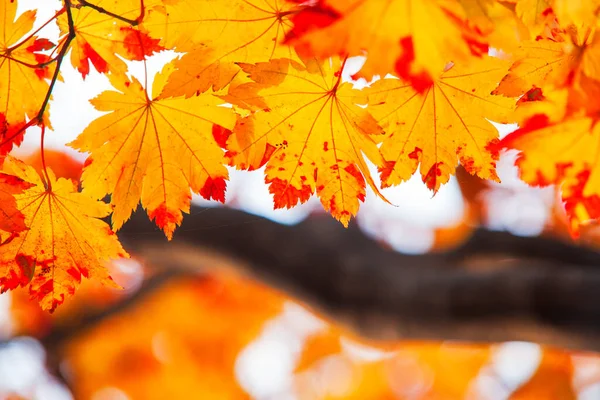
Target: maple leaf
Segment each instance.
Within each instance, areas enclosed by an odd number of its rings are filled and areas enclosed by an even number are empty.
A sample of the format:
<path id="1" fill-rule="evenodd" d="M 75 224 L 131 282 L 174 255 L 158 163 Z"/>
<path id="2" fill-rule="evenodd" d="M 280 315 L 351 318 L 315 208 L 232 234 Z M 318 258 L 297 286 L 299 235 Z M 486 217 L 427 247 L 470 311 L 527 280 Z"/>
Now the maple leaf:
<path id="1" fill-rule="evenodd" d="M 490 46 L 507 51 L 513 51 L 518 45 L 519 39 L 527 36 L 528 32 L 525 26 L 517 17 L 514 11 L 510 5 L 502 1 L 494 0 L 459 0 L 462 6 L 469 23 L 474 25 L 475 29 L 486 39 Z"/>
<path id="2" fill-rule="evenodd" d="M 316 192 L 324 208 L 346 226 L 359 207 L 359 201 L 364 201 L 366 182 L 378 194 L 377 188 L 370 174 L 363 154 L 377 165 L 382 161 L 377 145 L 382 139 L 383 131 L 367 111 L 355 104 L 365 104 L 366 100 L 359 91 L 353 89 L 349 83 L 341 83 L 342 61 L 337 58 L 321 64 L 313 60 L 303 65 L 289 59 L 280 59 L 254 65 L 242 64 L 242 68 L 257 84 L 241 85 L 228 94 L 227 100 L 243 105 L 256 102 L 257 95 L 267 107 L 238 122 L 227 143 L 228 156 L 232 164 L 243 169 L 255 169 L 266 163 L 265 179 L 274 198 L 274 208 L 290 208 L 306 201 Z"/>
<path id="3" fill-rule="evenodd" d="M 459 161 L 467 171 L 482 178 L 499 181 L 494 168 L 499 153 L 490 146 L 497 141 L 498 131 L 487 119 L 505 123 L 510 121 L 515 101 L 502 96 L 494 96 L 489 94 L 506 71 L 506 63 L 498 58 L 486 57 L 465 67 L 452 64 L 423 94 L 416 91 L 409 83 L 396 79 L 384 79 L 376 82 L 366 90 L 369 100 L 369 110 L 388 134 L 381 148 L 386 164 L 379 164 L 383 187 L 396 185 L 410 178 L 420 164 L 420 172 L 423 180 L 431 190 L 437 191 L 442 184 L 448 181 Z"/>
<path id="4" fill-rule="evenodd" d="M 52 75 L 52 70 L 50 66 L 42 66 L 45 62 L 49 61 L 49 57 L 40 53 L 40 51 L 47 50 L 54 46 L 49 40 L 39 38 L 35 35 L 25 36 L 33 27 L 36 17 L 36 10 L 27 10 L 16 19 L 17 1 L 4 1 L 0 9 L 0 19 L 2 34 L 0 38 L 0 164 L 3 155 L 7 154 L 14 146 L 22 143 L 26 121 L 36 116 L 49 88 L 48 80 Z"/>
<path id="5" fill-rule="evenodd" d="M 90 62 L 99 73 L 106 73 L 110 72 L 124 74 L 127 70 L 127 66 L 121 57 L 127 60 L 141 60 L 164 49 L 158 45 L 159 39 L 151 38 L 142 25 L 133 26 L 127 22 L 96 10 L 91 7 L 86 6 L 87 2 L 79 4 L 75 3 L 71 10 L 76 37 L 71 44 L 71 63 L 81 74 L 84 78 L 90 73 Z M 156 0 L 140 2 L 139 0 L 97 0 L 90 3 L 122 18 L 135 21 L 144 14 L 146 8 L 154 6 L 160 2 Z M 67 15 L 63 15 L 57 19 L 61 34 L 67 34 L 69 30 Z"/>
<path id="6" fill-rule="evenodd" d="M 520 150 L 521 154 L 516 160 L 521 179 L 533 186 L 561 185 L 562 195 L 571 224 L 572 234 L 577 235 L 579 224 L 594 219 L 600 218 L 600 170 L 597 166 L 600 146 L 600 125 L 591 118 L 585 116 L 568 118 L 560 121 L 553 121 L 543 114 L 536 114 L 525 120 L 520 129 L 508 135 L 499 143 L 500 147 Z"/>
<path id="7" fill-rule="evenodd" d="M 10 234 L 23 231 L 27 229 L 24 221 L 25 219 L 24 215 L 17 209 L 17 204 L 14 195 L 22 193 L 24 190 L 28 189 L 33 185 L 20 178 L 10 175 L 4 173 L 0 173 L 0 231 L 4 231 Z M 4 240 L 0 239 L 0 245 Z"/>
<path id="8" fill-rule="evenodd" d="M 501 81 L 494 93 L 510 96 L 519 96 L 534 87 L 548 88 L 553 87 L 564 87 L 572 85 L 580 78 L 581 74 L 585 74 L 591 78 L 600 79 L 600 69 L 597 64 L 600 59 L 600 37 L 592 35 L 585 29 L 567 36 L 561 35 L 555 40 L 543 39 L 522 42 L 514 56 L 514 61 L 509 72 Z"/>
<path id="9" fill-rule="evenodd" d="M 294 29 L 287 34 L 287 42 L 295 46 L 300 55 L 323 58 L 338 54 L 361 55 L 366 51 L 368 55 L 365 65 L 357 75 L 369 78 L 377 74 L 383 75 L 395 71 L 401 77 L 409 81 L 418 89 L 425 89 L 444 67 L 448 60 L 459 61 L 469 59 L 473 52 L 479 54 L 487 52 L 487 45 L 476 42 L 476 35 L 470 31 L 465 22 L 464 11 L 457 0 L 392 0 L 388 1 L 374 0 L 320 0 L 315 7 L 308 8 L 292 18 Z"/>
<path id="10" fill-rule="evenodd" d="M 552 6 L 553 0 L 517 0 L 516 2 L 515 11 L 517 15 L 530 30 L 533 30 L 534 35 L 538 33 L 546 23 L 548 20 L 547 16 L 552 13 Z"/>
<path id="11" fill-rule="evenodd" d="M 586 25 L 591 26 L 595 25 L 600 5 L 600 0 L 515 0 L 511 0 L 516 3 L 515 11 L 522 20 L 533 32 L 535 36 L 556 16 L 561 25 L 565 27 L 572 25 L 579 27 Z"/>
<path id="12" fill-rule="evenodd" d="M 90 152 L 82 177 L 84 192 L 98 199 L 112 193 L 111 204 L 115 207 L 112 217 L 113 229 L 118 230 L 129 217 L 140 201 L 151 217 L 170 239 L 176 226 L 182 222 L 182 211 L 188 212 L 191 198 L 190 188 L 207 199 L 213 199 L 223 202 L 228 174 L 223 162 L 223 151 L 212 136 L 213 123 L 231 130 L 235 122 L 235 113 L 229 108 L 218 106 L 224 103 L 210 92 L 190 99 L 178 98 L 156 99 L 173 69 L 173 64 L 168 64 L 154 79 L 153 92 L 154 99 L 149 98 L 145 88 L 134 78 L 130 80 L 124 76 L 108 76 L 116 91 L 106 91 L 90 101 L 99 111 L 108 112 L 91 123 L 70 145 L 82 151 Z"/>
<path id="13" fill-rule="evenodd" d="M 294 54 L 292 49 L 279 43 L 290 28 L 289 18 L 301 9 L 296 2 L 284 0 L 222 0 L 218 2 L 207 0 L 194 1 L 192 8 L 189 2 L 165 2 L 164 8 L 155 8 L 150 11 L 146 24 L 156 37 L 162 37 L 163 46 L 189 52 L 175 63 L 177 69 L 164 89 L 162 97 L 183 95 L 190 96 L 211 89 L 218 90 L 226 86 L 240 69 L 233 62 L 255 63 L 281 57 L 293 58 Z"/>
<path id="14" fill-rule="evenodd" d="M 598 123 L 600 119 L 600 81 L 588 77 L 584 74 L 581 74 L 569 85 L 560 89 L 547 89 L 535 88 L 529 91 L 519 100 L 516 115 L 521 128 L 505 137 L 499 144 L 500 148 L 516 149 L 522 152 L 516 161 L 522 180 L 533 186 L 559 185 L 572 236 L 577 237 L 581 225 L 600 217 L 600 171 L 597 167 L 599 155 L 597 151 L 600 145 L 600 132 Z"/>
<path id="15" fill-rule="evenodd" d="M 109 276 L 104 264 L 110 258 L 128 257 L 108 225 L 100 219 L 110 214 L 110 208 L 107 204 L 97 201 L 82 193 L 78 193 L 75 184 L 70 180 L 61 178 L 56 179 L 52 171 L 48 171 L 49 182 L 45 184 L 34 169 L 9 156 L 4 165 L 4 173 L 33 185 L 19 194 L 15 194 L 16 207 L 25 217 L 25 225 L 30 228 L 0 245 L 0 288 L 2 292 L 19 287 L 29 286 L 30 295 L 39 302 L 43 309 L 52 311 L 68 297 L 74 293 L 82 277 L 98 280 L 106 284 L 116 286 Z"/>
<path id="16" fill-rule="evenodd" d="M 596 24 L 600 9 L 600 0 L 582 0 L 578 1 L 568 0 L 553 0 L 553 9 L 556 14 L 558 19 L 563 26 L 567 26 L 572 24 L 578 27 L 585 26 L 592 26 Z"/>

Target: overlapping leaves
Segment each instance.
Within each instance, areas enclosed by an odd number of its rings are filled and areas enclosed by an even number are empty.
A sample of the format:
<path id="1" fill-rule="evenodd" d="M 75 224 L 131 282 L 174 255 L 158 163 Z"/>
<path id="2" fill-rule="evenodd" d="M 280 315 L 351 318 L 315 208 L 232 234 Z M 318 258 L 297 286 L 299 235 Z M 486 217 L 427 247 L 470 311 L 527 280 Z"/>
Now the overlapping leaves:
<path id="1" fill-rule="evenodd" d="M 226 146 L 229 150 L 228 155 L 233 164 L 245 169 L 256 169 L 266 162 L 265 179 L 274 198 L 275 208 L 291 207 L 306 201 L 316 192 L 326 210 L 347 226 L 351 216 L 357 213 L 360 201 L 364 201 L 366 182 L 377 192 L 376 184 L 370 174 L 363 154 L 376 164 L 381 164 L 382 160 L 377 145 L 383 138 L 383 131 L 369 113 L 355 104 L 367 102 L 350 84 L 340 82 L 344 62 L 336 58 L 322 64 L 311 59 L 303 65 L 287 59 L 281 59 L 254 65 L 241 65 L 257 85 L 252 83 L 235 86 L 227 98 L 236 104 L 247 105 L 260 96 L 264 107 L 238 123 Z"/>
<path id="2" fill-rule="evenodd" d="M 127 66 L 123 59 L 140 61 L 158 51 L 163 49 L 158 43 L 158 39 L 150 37 L 145 29 L 139 25 L 147 10 L 162 3 L 156 0 L 97 0 L 89 2 L 74 0 L 74 6 L 71 10 L 74 28 L 76 36 L 71 48 L 71 64 L 85 77 L 90 73 L 90 63 L 99 73 L 123 73 L 127 70 Z M 61 33 L 65 34 L 69 32 L 68 16 L 64 14 L 57 20 Z M 108 13 L 100 13 L 94 8 L 84 6 L 91 3 L 95 7 L 100 7 Z M 135 21 L 135 26 L 131 23 L 126 20 Z M 118 15 L 121 19 L 114 18 L 113 15 Z"/>
<path id="3" fill-rule="evenodd" d="M 30 126 L 50 127 L 48 107 L 64 59 L 85 77 L 93 70 L 106 75 L 113 87 L 91 101 L 104 114 L 90 124 L 71 145 L 89 154 L 82 176 L 81 191 L 45 171 L 46 183 L 13 160 L 0 173 L 0 200 L 1 255 L 9 265 L 1 288 L 28 284 L 46 308 L 53 308 L 76 287 L 76 274 L 31 279 L 30 272 L 52 265 L 51 271 L 73 271 L 64 257 L 44 258 L 37 244 L 11 249 L 18 242 L 27 242 L 56 222 L 49 210 L 80 210 L 95 221 L 112 211 L 112 229 L 119 230 L 140 202 L 170 239 L 189 207 L 192 193 L 224 202 L 228 166 L 252 171 L 265 166 L 264 174 L 276 207 L 291 207 L 318 195 L 323 207 L 346 226 L 356 213 L 368 190 L 400 184 L 419 169 L 422 179 L 435 193 L 460 164 L 480 178 L 497 180 L 495 165 L 502 147 L 521 149 L 520 164 L 523 179 L 532 184 L 559 184 L 575 230 L 580 222 L 600 217 L 600 173 L 596 170 L 600 111 L 600 38 L 598 31 L 599 0 L 568 1 L 564 0 L 320 0 L 306 3 L 298 0 L 64 0 L 51 20 L 36 21 L 34 9 L 17 15 L 17 0 L 4 2 L 0 8 L 0 164 Z M 88 244 L 106 240 L 112 251 L 77 261 L 75 269 L 85 276 L 82 263 L 92 262 L 95 272 L 102 271 L 100 260 L 120 253 L 104 227 L 84 217 L 90 236 L 74 235 Z M 386 78 L 359 92 L 342 78 L 348 57 L 366 54 L 366 63 L 356 76 Z M 130 62 L 142 64 L 164 49 L 180 52 L 157 76 L 130 76 Z M 522 129 L 500 141 L 491 122 L 519 122 Z M 34 218 L 22 200 L 29 192 L 46 212 Z M 43 27 L 57 22 L 60 36 L 47 39 Z M 67 249 L 68 233 L 48 236 Z M 55 203 L 59 197 L 82 199 L 70 205 Z M 368 161 L 377 166 L 379 178 L 369 173 Z M 101 200 L 110 194 L 110 208 L 103 208 Z M 487 55 L 492 46 L 497 57 Z M 151 90 L 145 82 L 154 81 Z"/>
<path id="4" fill-rule="evenodd" d="M 113 227 L 118 230 L 128 218 L 140 201 L 151 217 L 170 239 L 175 228 L 182 220 L 182 211 L 187 212 L 191 201 L 190 189 L 208 199 L 213 199 L 223 202 L 228 174 L 223 162 L 223 152 L 212 135 L 213 124 L 232 129 L 236 118 L 231 108 L 218 107 L 222 102 L 210 92 L 190 99 L 177 98 L 157 99 L 172 69 L 172 65 L 167 65 L 163 73 L 155 77 L 152 100 L 139 81 L 112 77 L 111 82 L 117 91 L 105 91 L 91 102 L 98 110 L 110 112 L 91 123 L 71 145 L 91 154 L 82 176 L 84 192 L 98 199 L 112 193 L 111 202 L 114 208 L 112 216 Z"/>
<path id="5" fill-rule="evenodd" d="M 290 18 L 302 9 L 297 2 L 286 0 L 281 1 L 275 0 L 258 1 L 254 0 L 222 0 L 217 2 L 208 0 L 165 2 L 163 7 L 151 10 L 146 24 L 166 47 L 187 52 L 175 65 L 177 69 L 163 91 L 163 96 L 192 95 L 206 91 L 210 87 L 216 90 L 223 88 L 240 71 L 235 62 L 244 62 L 248 63 L 261 62 L 280 57 L 293 57 L 293 49 L 280 44 L 281 40 L 290 29 Z"/>
<path id="6" fill-rule="evenodd" d="M 100 219 L 110 214 L 110 207 L 106 204 L 77 191 L 74 181 L 55 177 L 51 170 L 47 170 L 48 181 L 44 181 L 34 169 L 17 160 L 10 158 L 5 163 L 3 176 L 18 181 L 22 190 L 14 195 L 13 217 L 15 212 L 19 213 L 19 219 L 12 218 L 11 222 L 19 222 L 22 215 L 25 227 L 17 234 L 4 231 L 5 223 L 0 228 L 0 237 L 3 241 L 0 245 L 0 285 L 2 291 L 28 285 L 31 296 L 37 300 L 45 310 L 53 310 L 64 301 L 67 296 L 72 295 L 83 277 L 95 279 L 114 286 L 103 263 L 112 258 L 126 257 L 127 253 L 123 249 L 109 226 Z"/>
<path id="7" fill-rule="evenodd" d="M 0 124 L 0 165 L 3 158 L 15 145 L 19 145 L 23 140 L 24 128 L 29 119 L 36 117 L 48 90 L 49 84 L 47 80 L 52 76 L 52 67 L 47 63 L 51 58 L 41 52 L 55 46 L 47 39 L 32 35 L 28 35 L 33 28 L 36 16 L 36 10 L 28 10 L 17 17 L 17 1 L 3 1 L 0 7 Z"/>
<path id="8" fill-rule="evenodd" d="M 452 64 L 424 93 L 420 93 L 407 82 L 396 79 L 385 79 L 377 82 L 367 91 L 371 112 L 388 132 L 381 149 L 385 162 L 379 165 L 383 186 L 396 185 L 409 179 L 420 165 L 420 172 L 424 181 L 430 189 L 437 191 L 442 183 L 447 182 L 457 165 L 459 160 L 466 170 L 485 179 L 499 180 L 495 170 L 498 152 L 492 148 L 498 137 L 498 131 L 487 119 L 508 124 L 514 105 L 514 100 L 490 94 L 501 77 L 505 75 L 506 69 L 498 59 L 486 58 L 472 63 L 467 67 Z"/>
<path id="9" fill-rule="evenodd" d="M 561 186 L 562 196 L 573 233 L 577 234 L 581 223 L 587 223 L 600 217 L 600 178 L 597 169 L 600 132 L 597 128 L 600 115 L 600 104 L 598 100 L 600 92 L 600 38 L 597 31 L 597 20 L 583 14 L 580 10 L 599 10 L 597 1 L 565 3 L 561 1 L 547 2 L 548 7 L 543 10 L 544 31 L 533 40 L 523 42 L 516 53 L 509 73 L 502 80 L 495 93 L 507 95 L 524 95 L 519 101 L 517 113 L 521 128 L 502 140 L 501 146 L 522 151 L 518 161 L 522 179 L 533 185 L 543 185 L 556 184 Z M 561 18 L 574 24 L 558 26 Z"/>

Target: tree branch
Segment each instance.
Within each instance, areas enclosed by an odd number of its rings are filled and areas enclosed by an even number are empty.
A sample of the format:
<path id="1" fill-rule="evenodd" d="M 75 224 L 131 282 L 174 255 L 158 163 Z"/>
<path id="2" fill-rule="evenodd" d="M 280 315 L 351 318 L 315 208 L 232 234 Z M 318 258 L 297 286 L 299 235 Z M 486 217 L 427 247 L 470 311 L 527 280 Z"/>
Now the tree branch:
<path id="1" fill-rule="evenodd" d="M 129 19 L 114 13 L 100 6 L 90 3 L 85 0 L 78 0 L 79 4 L 82 6 L 94 9 L 98 12 L 106 15 L 126 23 L 132 26 L 137 26 L 143 18 L 145 11 L 143 0 L 141 0 L 141 7 L 140 16 L 135 19 Z"/>
<path id="2" fill-rule="evenodd" d="M 118 234 L 126 248 L 160 270 L 172 268 L 196 272 L 210 270 L 210 260 L 204 254 L 211 252 L 230 258 L 232 264 L 261 280 L 284 290 L 332 318 L 347 324 L 362 335 L 380 339 L 417 338 L 482 341 L 528 340 L 571 347 L 600 349 L 600 300 L 600 254 L 592 250 L 546 238 L 521 238 L 506 233 L 478 230 L 464 246 L 445 254 L 405 255 L 383 248 L 366 236 L 354 225 L 346 229 L 328 216 L 310 218 L 295 226 L 286 226 L 239 211 L 225 208 L 207 209 L 194 207 L 170 243 L 149 220 L 144 212 L 137 212 Z"/>
<path id="3" fill-rule="evenodd" d="M 44 115 L 60 72 L 60 68 L 71 43 L 76 36 L 71 9 L 72 5 L 70 0 L 64 0 L 64 11 L 58 12 L 54 15 L 53 19 L 58 17 L 63 12 L 67 13 L 69 31 L 55 60 L 56 62 L 55 70 L 50 82 L 48 89 L 44 98 L 36 115 L 12 135 L 4 139 L 0 144 L 1 146 L 9 142 L 29 128 L 36 124 L 43 124 L 43 115 Z M 34 66 L 40 68 L 43 66 Z M 21 42 L 22 46 L 25 42 Z"/>

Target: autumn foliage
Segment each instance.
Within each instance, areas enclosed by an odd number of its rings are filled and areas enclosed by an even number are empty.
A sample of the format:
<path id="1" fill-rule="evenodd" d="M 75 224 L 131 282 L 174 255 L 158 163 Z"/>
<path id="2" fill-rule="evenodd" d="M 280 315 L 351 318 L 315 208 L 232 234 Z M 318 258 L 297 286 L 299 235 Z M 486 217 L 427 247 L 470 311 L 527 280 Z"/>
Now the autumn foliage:
<path id="1" fill-rule="evenodd" d="M 483 344 L 413 341 L 383 342 L 367 341 L 350 334 L 337 325 L 310 312 L 283 294 L 236 274 L 214 271 L 207 275 L 173 277 L 145 295 L 75 332 L 68 339 L 52 345 L 53 356 L 59 358 L 74 398 L 117 397 L 124 394 L 133 399 L 195 398 L 222 399 L 249 399 L 273 396 L 312 400 L 357 399 L 389 399 L 442 400 L 503 398 L 513 400 L 575 400 L 600 382 L 600 356 L 596 353 L 563 350 L 529 343 Z M 63 329 L 79 319 L 79 307 L 104 309 L 100 303 L 119 304 L 121 291 L 114 291 L 88 281 L 81 287 L 82 301 L 68 303 L 53 314 L 34 311 L 23 290 L 13 292 L 12 312 L 18 333 L 31 335 L 43 340 L 51 329 Z M 260 353 L 266 348 L 274 348 L 282 360 L 268 361 L 274 352 Z M 515 381 L 514 377 L 520 363 L 530 364 Z M 262 388 L 253 384 L 253 379 L 274 382 Z M 525 355 L 533 351 L 534 363 Z M 247 376 L 252 369 L 255 376 Z"/>
<path id="2" fill-rule="evenodd" d="M 224 203 L 229 167 L 263 172 L 276 208 L 291 208 L 316 194 L 325 209 L 346 226 L 357 213 L 368 187 L 385 200 L 379 189 L 400 184 L 418 171 L 427 187 L 435 193 L 461 164 L 470 174 L 497 182 L 496 163 L 503 148 L 520 149 L 518 162 L 523 180 L 532 185 L 559 185 L 574 235 L 580 225 L 600 217 L 600 172 L 596 163 L 600 139 L 600 38 L 597 34 L 599 0 L 478 0 L 327 0 L 307 1 L 201 0 L 190 2 L 179 0 L 56 0 L 58 12 L 48 21 L 37 21 L 35 9 L 17 15 L 17 0 L 2 0 L 0 50 L 0 287 L 4 291 L 25 285 L 45 309 L 53 310 L 75 291 L 83 276 L 112 284 L 104 263 L 109 259 L 127 256 L 115 236 L 140 203 L 170 240 L 189 208 L 192 194 Z M 80 181 L 56 177 L 44 162 L 44 133 L 52 127 L 52 92 L 68 62 L 85 78 L 93 70 L 106 75 L 112 87 L 90 101 L 101 113 L 69 146 L 88 154 Z M 11 155 L 29 129 L 41 127 L 42 169 L 37 169 Z M 127 72 L 130 62 L 142 63 L 165 49 L 179 54 L 155 76 L 138 80 Z M 349 57 L 367 56 L 363 67 L 353 78 L 381 78 L 363 90 L 355 89 L 345 76 Z M 495 123 L 518 123 L 521 128 L 500 140 Z M 45 27 L 58 24 L 59 37 L 44 37 Z M 110 214 L 111 226 L 102 220 Z"/>

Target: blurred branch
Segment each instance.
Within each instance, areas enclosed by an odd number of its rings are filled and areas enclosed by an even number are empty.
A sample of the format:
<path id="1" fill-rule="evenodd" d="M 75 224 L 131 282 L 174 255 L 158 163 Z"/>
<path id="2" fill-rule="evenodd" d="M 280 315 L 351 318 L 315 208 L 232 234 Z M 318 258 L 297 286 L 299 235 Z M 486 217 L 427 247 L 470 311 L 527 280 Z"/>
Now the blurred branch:
<path id="1" fill-rule="evenodd" d="M 514 236 L 508 233 L 479 230 L 462 247 L 447 253 L 412 256 L 398 253 L 385 248 L 363 234 L 355 224 L 346 230 L 329 216 L 314 216 L 295 226 L 281 225 L 266 219 L 228 208 L 207 209 L 194 206 L 171 242 L 150 222 L 144 212 L 137 212 L 118 234 L 127 248 L 160 270 L 176 269 L 197 272 L 210 271 L 215 255 L 229 259 L 232 266 L 287 292 L 331 318 L 345 323 L 361 334 L 380 339 L 414 338 L 498 341 L 511 340 L 528 340 L 570 347 L 600 349 L 600 341 L 596 338 L 600 328 L 600 302 L 596 301 L 600 292 L 600 254 L 589 249 L 543 237 L 530 238 Z"/>

